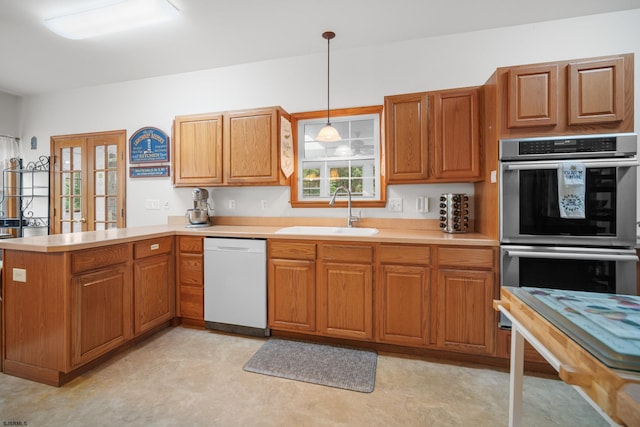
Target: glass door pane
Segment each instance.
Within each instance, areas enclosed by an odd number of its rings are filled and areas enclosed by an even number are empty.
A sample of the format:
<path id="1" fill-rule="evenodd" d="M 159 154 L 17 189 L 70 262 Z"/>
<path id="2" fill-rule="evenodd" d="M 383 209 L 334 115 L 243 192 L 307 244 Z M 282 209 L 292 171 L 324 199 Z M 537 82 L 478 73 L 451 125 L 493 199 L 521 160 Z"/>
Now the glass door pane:
<path id="1" fill-rule="evenodd" d="M 82 140 L 75 141 L 67 141 L 60 147 L 58 151 L 61 163 L 56 171 L 57 190 L 56 219 L 58 223 L 56 229 L 63 233 L 68 232 L 83 231 L 85 218 L 84 207 L 84 185 L 82 173 Z"/>
<path id="2" fill-rule="evenodd" d="M 117 144 L 108 144 L 106 142 L 101 145 L 94 145 L 94 168 L 92 172 L 94 180 L 94 207 L 93 205 L 94 217 L 93 222 L 95 230 L 103 230 L 111 228 L 116 228 L 118 219 L 117 212 L 118 209 L 116 196 L 118 187 L 117 154 Z"/>

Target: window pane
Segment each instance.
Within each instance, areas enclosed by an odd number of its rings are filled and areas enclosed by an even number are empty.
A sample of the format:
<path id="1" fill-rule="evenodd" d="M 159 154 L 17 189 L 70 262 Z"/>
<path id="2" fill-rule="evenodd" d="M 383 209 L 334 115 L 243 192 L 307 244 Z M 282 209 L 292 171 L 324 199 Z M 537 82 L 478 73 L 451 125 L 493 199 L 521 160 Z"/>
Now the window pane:
<path id="1" fill-rule="evenodd" d="M 111 169 L 115 169 L 117 166 L 117 146 L 115 145 L 109 145 L 108 147 L 107 145 L 108 161 L 108 168 Z"/>
<path id="2" fill-rule="evenodd" d="M 96 197 L 95 202 L 95 220 L 98 221 L 105 221 L 105 201 L 104 197 Z"/>
<path id="3" fill-rule="evenodd" d="M 65 148 L 61 150 L 62 158 L 62 170 L 66 171 L 71 169 L 70 153 L 70 149 L 69 148 Z"/>
<path id="4" fill-rule="evenodd" d="M 308 197 L 320 197 L 320 168 L 314 167 L 310 167 L 303 169 L 303 178 L 302 182 L 303 188 L 303 194 Z"/>
<path id="5" fill-rule="evenodd" d="M 82 161 L 81 163 L 82 155 L 82 151 L 81 147 L 73 147 L 72 150 L 72 160 L 71 169 L 74 170 L 81 170 L 82 168 Z"/>
<path id="6" fill-rule="evenodd" d="M 101 171 L 99 171 L 95 173 L 95 194 L 98 195 L 105 195 L 105 173 Z"/>
<path id="7" fill-rule="evenodd" d="M 108 172 L 107 173 L 107 194 L 110 195 L 116 195 L 117 193 L 117 171 L 110 171 Z"/>
<path id="8" fill-rule="evenodd" d="M 331 121 L 342 137 L 341 141 L 327 143 L 315 141 L 318 132 L 326 123 L 326 118 L 303 120 L 298 121 L 298 139 L 299 143 L 298 158 L 298 200 L 327 200 L 340 185 L 350 189 L 353 199 L 380 200 L 380 167 L 379 137 L 380 133 L 380 114 L 365 114 L 359 115 L 331 117 Z"/>
<path id="9" fill-rule="evenodd" d="M 107 221 L 116 221 L 117 217 L 117 202 L 115 197 L 109 197 L 107 200 Z"/>
<path id="10" fill-rule="evenodd" d="M 105 147 L 103 146 L 96 146 L 95 149 L 95 167 L 97 170 L 104 169 L 105 167 Z"/>

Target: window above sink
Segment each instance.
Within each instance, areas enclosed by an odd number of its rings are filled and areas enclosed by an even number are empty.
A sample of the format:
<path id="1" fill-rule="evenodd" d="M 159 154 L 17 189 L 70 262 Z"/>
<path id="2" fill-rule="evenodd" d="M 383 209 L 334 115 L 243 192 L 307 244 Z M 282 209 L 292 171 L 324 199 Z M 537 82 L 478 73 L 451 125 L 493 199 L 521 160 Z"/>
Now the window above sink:
<path id="1" fill-rule="evenodd" d="M 297 164 L 291 184 L 292 207 L 329 207 L 329 199 L 338 187 L 343 186 L 351 190 L 353 206 L 372 207 L 385 206 L 385 188 L 381 171 L 384 166 L 381 161 L 381 122 L 382 106 L 375 106 L 336 110 L 331 111 L 331 122 L 343 138 L 336 142 L 321 142 L 316 140 L 317 134 L 327 121 L 326 111 L 292 114 Z M 344 201 L 338 198 L 338 205 L 343 205 Z"/>

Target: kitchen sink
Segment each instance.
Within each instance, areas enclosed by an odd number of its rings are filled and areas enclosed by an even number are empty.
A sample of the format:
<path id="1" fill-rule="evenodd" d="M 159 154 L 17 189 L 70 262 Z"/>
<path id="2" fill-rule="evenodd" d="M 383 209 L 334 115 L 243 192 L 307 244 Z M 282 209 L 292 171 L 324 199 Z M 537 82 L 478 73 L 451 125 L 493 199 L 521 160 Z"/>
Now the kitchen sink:
<path id="1" fill-rule="evenodd" d="M 342 236 L 340 235 L 349 236 L 370 236 L 378 233 L 378 229 L 374 228 L 358 227 L 340 227 L 318 226 L 293 226 L 280 229 L 275 234 L 285 234 L 308 235 L 333 235 Z"/>

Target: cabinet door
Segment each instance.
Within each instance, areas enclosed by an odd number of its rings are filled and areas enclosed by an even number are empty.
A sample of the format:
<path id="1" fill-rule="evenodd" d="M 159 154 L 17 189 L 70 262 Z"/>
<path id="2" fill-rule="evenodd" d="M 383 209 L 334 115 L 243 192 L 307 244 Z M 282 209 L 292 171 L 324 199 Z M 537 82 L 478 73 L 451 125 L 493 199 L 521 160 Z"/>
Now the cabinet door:
<path id="1" fill-rule="evenodd" d="M 277 184 L 279 179 L 278 120 L 278 109 L 267 109 L 225 113 L 224 138 L 224 149 L 225 183 L 230 184 Z"/>
<path id="2" fill-rule="evenodd" d="M 444 349 L 472 353 L 490 354 L 494 351 L 494 334 L 496 315 L 492 307 L 494 282 L 493 272 L 465 270 L 441 269 L 438 273 L 438 278 L 435 287 L 434 310 L 434 317 L 433 322 L 436 327 L 436 345 Z"/>
<path id="3" fill-rule="evenodd" d="M 479 114 L 478 103 L 478 88 L 460 89 L 434 92 L 431 109 L 434 117 L 433 124 L 434 135 L 432 141 L 434 149 L 433 162 L 433 178 L 451 181 L 464 181 L 477 180 L 481 177 L 480 162 Z"/>
<path id="4" fill-rule="evenodd" d="M 72 313 L 71 324 L 72 330 L 71 341 L 72 345 L 71 362 L 74 367 L 91 360 L 117 347 L 131 337 L 131 294 L 130 271 L 126 266 L 117 266 L 90 273 L 77 275 L 72 278 L 72 296 L 71 301 Z"/>
<path id="5" fill-rule="evenodd" d="M 204 114 L 200 115 L 179 116 L 174 119 L 174 143 L 173 172 L 174 185 L 185 187 L 214 185 L 222 183 L 222 137 L 223 119 L 221 114 Z"/>
<path id="6" fill-rule="evenodd" d="M 378 341 L 413 346 L 425 346 L 428 342 L 428 323 L 430 297 L 429 292 L 429 268 L 420 266 L 381 265 L 379 275 L 380 279 L 377 288 L 379 322 L 378 327 Z"/>
<path id="7" fill-rule="evenodd" d="M 372 318 L 373 290 L 371 265 L 329 262 L 321 262 L 318 283 L 318 330 L 323 334 L 331 336 L 354 339 L 365 339 L 369 340 L 373 338 Z"/>
<path id="8" fill-rule="evenodd" d="M 538 65 L 515 67 L 508 72 L 508 128 L 546 126 L 555 126 L 558 122 L 558 65 L 551 64 L 547 65 Z"/>
<path id="9" fill-rule="evenodd" d="M 621 57 L 611 59 L 573 63 L 568 64 L 569 84 L 569 102 L 569 125 L 581 124 L 602 123 L 622 121 L 624 117 L 624 61 Z"/>
<path id="10" fill-rule="evenodd" d="M 175 297 L 173 259 L 172 254 L 164 254 L 138 260 L 134 264 L 134 333 L 137 335 L 150 329 L 174 317 L 175 311 Z"/>
<path id="11" fill-rule="evenodd" d="M 385 97 L 386 154 L 387 158 L 386 164 L 387 182 L 392 183 L 408 183 L 425 181 L 428 177 L 428 150 L 427 145 L 428 141 L 427 126 L 428 118 L 427 114 L 428 102 L 426 93 L 409 94 L 389 96 Z"/>
<path id="12" fill-rule="evenodd" d="M 271 329 L 315 332 L 316 303 L 315 270 L 315 261 L 311 260 L 270 259 L 268 275 L 268 312 L 269 326 Z"/>

